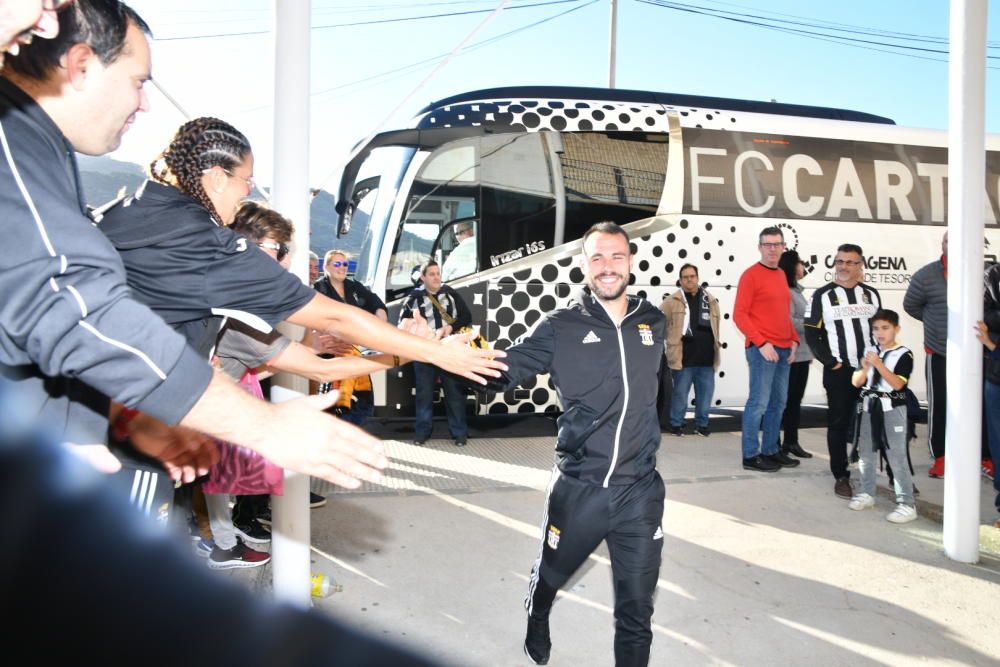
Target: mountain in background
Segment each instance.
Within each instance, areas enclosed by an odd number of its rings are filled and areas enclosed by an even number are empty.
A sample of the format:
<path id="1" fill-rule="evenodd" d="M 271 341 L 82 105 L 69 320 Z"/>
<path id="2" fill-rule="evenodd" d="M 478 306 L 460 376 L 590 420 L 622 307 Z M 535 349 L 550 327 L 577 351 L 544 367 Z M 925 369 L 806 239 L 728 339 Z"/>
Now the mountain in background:
<path id="1" fill-rule="evenodd" d="M 138 164 L 119 161 L 106 157 L 96 157 L 77 155 L 86 202 L 96 207 L 118 198 L 123 194 L 134 192 L 145 178 L 144 168 Z M 336 198 L 326 191 L 321 191 L 312 201 L 310 209 L 310 249 L 321 257 L 330 249 L 335 247 L 346 251 L 355 256 L 360 248 L 366 231 L 362 225 L 353 225 L 349 233 L 340 239 L 336 238 L 338 218 L 335 208 Z"/>

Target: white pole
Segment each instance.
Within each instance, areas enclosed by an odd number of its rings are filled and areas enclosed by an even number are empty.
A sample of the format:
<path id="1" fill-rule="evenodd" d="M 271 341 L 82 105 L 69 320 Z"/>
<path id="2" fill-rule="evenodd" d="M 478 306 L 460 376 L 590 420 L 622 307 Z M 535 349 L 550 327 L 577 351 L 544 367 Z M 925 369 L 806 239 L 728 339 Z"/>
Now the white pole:
<path id="1" fill-rule="evenodd" d="M 308 175 L 309 162 L 310 52 L 311 0 L 274 0 L 275 53 L 274 114 L 274 157 L 271 206 L 293 221 L 295 228 L 294 246 L 297 250 L 292 261 L 292 272 L 304 280 L 308 280 L 309 220 L 310 198 Z M 310 558 L 309 477 L 285 471 L 284 496 L 272 496 L 273 531 L 272 540 L 272 568 L 274 593 L 277 599 L 302 607 L 310 606 Z M 307 380 L 280 374 L 272 387 L 272 401 L 295 399 L 309 392 Z"/>
<path id="2" fill-rule="evenodd" d="M 943 539 L 946 555 L 955 560 L 969 563 L 978 562 L 979 534 L 981 417 L 983 384 L 981 346 L 975 338 L 973 327 L 983 314 L 983 261 L 985 161 L 984 98 L 987 0 L 952 0 L 950 15 L 949 108 L 949 173 L 948 230 L 949 235 L 947 377 L 948 388 L 945 467 Z"/>
<path id="3" fill-rule="evenodd" d="M 616 45 L 617 23 L 617 0 L 610 0 L 610 24 L 609 47 L 609 55 L 608 88 L 615 89 L 616 63 Z"/>

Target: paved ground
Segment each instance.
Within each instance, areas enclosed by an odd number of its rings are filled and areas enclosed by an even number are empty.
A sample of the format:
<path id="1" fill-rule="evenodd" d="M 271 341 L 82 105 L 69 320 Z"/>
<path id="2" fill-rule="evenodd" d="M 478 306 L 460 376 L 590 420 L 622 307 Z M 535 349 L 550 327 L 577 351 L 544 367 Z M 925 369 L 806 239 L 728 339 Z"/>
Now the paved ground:
<path id="1" fill-rule="evenodd" d="M 956 563 L 944 555 L 939 511 L 944 481 L 928 479 L 926 446 L 913 444 L 922 518 L 900 527 L 883 520 L 893 503 L 881 496 L 875 511 L 851 512 L 832 492 L 822 429 L 804 431 L 803 445 L 817 455 L 798 468 L 774 474 L 749 474 L 739 466 L 739 433 L 718 433 L 709 438 L 664 436 L 658 466 L 667 482 L 664 555 L 654 617 L 653 665 L 1000 665 L 1000 558 L 987 552 L 976 565 Z M 325 572 L 344 589 L 316 603 L 317 608 L 379 635 L 410 644 L 454 665 L 529 665 L 520 648 L 524 629 L 523 595 L 528 572 L 537 552 L 542 504 L 552 458 L 552 438 L 482 438 L 460 450 L 444 439 L 420 448 L 398 441 L 388 442 L 394 464 L 385 484 L 347 493 L 317 484 L 314 489 L 331 495 L 328 505 L 312 512 L 315 572 Z M 613 601 L 606 549 L 601 549 L 586 563 L 552 610 L 553 665 L 612 665 Z M 271 568 L 236 573 L 266 593 Z M 993 522 L 992 487 L 982 480 L 982 522 Z M 997 529 L 983 527 L 984 538 L 996 538 Z"/>

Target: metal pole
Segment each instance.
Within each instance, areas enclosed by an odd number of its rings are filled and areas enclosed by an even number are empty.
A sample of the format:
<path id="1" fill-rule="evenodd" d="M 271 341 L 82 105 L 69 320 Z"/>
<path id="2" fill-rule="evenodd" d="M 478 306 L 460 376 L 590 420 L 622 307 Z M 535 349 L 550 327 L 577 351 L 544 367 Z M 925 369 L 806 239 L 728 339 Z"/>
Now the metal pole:
<path id="1" fill-rule="evenodd" d="M 617 18 L 617 0 L 610 0 L 610 24 L 609 47 L 609 60 L 608 83 L 608 88 L 614 89 L 616 85 L 615 83 L 616 73 L 616 50 Z"/>
<path id="2" fill-rule="evenodd" d="M 292 271 L 304 281 L 308 280 L 309 220 L 310 199 L 308 171 L 311 0 L 274 0 L 275 57 L 274 108 L 274 157 L 271 205 L 295 223 L 294 244 L 297 250 L 292 261 Z M 272 568 L 274 593 L 277 599 L 302 607 L 310 606 L 310 554 L 309 477 L 285 471 L 284 496 L 272 496 L 273 531 L 272 540 Z M 276 377 L 272 389 L 272 401 L 295 399 L 308 393 L 308 381 L 283 374 Z"/>
<path id="3" fill-rule="evenodd" d="M 981 347 L 973 332 L 974 323 L 983 317 L 983 261 L 985 161 L 984 98 L 987 0 L 952 0 L 950 14 L 949 109 L 949 173 L 948 232 L 949 238 L 947 376 L 949 390 L 947 399 L 943 540 L 946 554 L 955 561 L 977 563 L 979 555 L 979 522 L 981 417 L 983 384 Z"/>

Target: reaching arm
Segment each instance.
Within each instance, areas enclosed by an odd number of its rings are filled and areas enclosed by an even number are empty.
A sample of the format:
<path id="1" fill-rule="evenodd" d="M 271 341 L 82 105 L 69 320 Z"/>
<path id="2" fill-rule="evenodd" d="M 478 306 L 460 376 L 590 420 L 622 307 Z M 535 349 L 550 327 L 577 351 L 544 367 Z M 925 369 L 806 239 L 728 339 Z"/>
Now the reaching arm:
<path id="1" fill-rule="evenodd" d="M 345 305 L 317 294 L 311 301 L 287 319 L 291 322 L 323 331 L 333 331 L 342 339 L 387 353 L 398 355 L 432 364 L 447 371 L 482 384 L 486 382 L 485 378 L 498 377 L 500 372 L 508 367 L 495 358 L 506 356 L 502 351 L 482 350 L 464 346 L 442 346 L 439 342 L 417 337 L 399 329 L 360 309 Z"/>
<path id="2" fill-rule="evenodd" d="M 409 362 L 394 355 L 349 356 L 325 359 L 319 357 L 307 347 L 294 342 L 277 356 L 267 362 L 266 367 L 273 372 L 284 371 L 319 382 L 330 382 L 382 371 L 397 365 L 396 360 L 401 363 Z"/>
<path id="3" fill-rule="evenodd" d="M 555 339 L 554 332 L 551 322 L 546 318 L 539 322 L 534 331 L 517 344 L 507 349 L 507 357 L 508 369 L 497 378 L 488 381 L 488 390 L 493 391 L 502 391 L 519 385 L 524 381 L 541 373 L 547 372 L 551 365 L 555 347 Z"/>
<path id="4" fill-rule="evenodd" d="M 306 397 L 277 404 L 270 404 L 256 399 L 217 372 L 205 392 L 181 421 L 182 425 L 252 449 L 281 467 L 322 478 L 346 488 L 356 488 L 362 480 L 377 482 L 381 476 L 379 471 L 388 464 L 381 442 L 357 428 L 322 412 L 336 400 L 337 393 Z"/>

